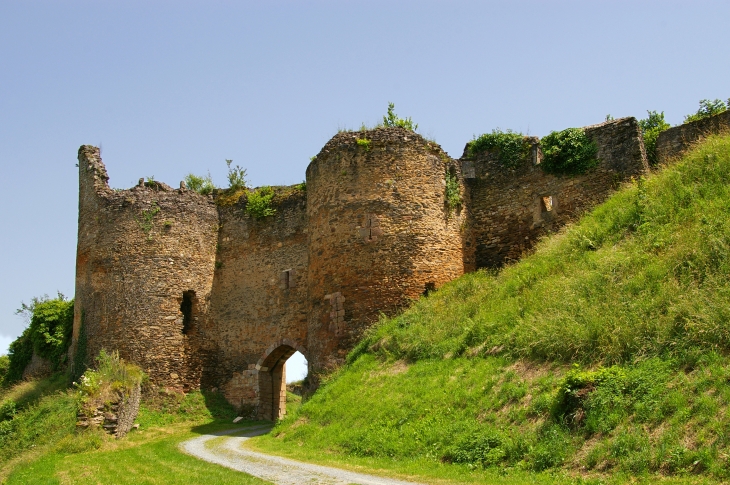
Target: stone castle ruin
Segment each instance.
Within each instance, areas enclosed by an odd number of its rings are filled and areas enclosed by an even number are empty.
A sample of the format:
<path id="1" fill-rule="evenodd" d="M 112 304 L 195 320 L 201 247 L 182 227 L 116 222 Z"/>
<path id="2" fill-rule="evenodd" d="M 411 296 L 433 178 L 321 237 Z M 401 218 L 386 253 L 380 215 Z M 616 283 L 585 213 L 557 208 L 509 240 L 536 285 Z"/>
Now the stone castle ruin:
<path id="1" fill-rule="evenodd" d="M 607 198 L 622 182 L 649 172 L 640 127 L 635 118 L 624 118 L 586 127 L 585 132 L 598 146 L 598 166 L 581 175 L 549 175 L 540 168 L 542 155 L 538 138 L 531 138 L 529 155 L 513 168 L 505 169 L 491 152 L 453 160 L 435 143 L 403 128 L 380 128 L 364 132 L 340 132 L 327 143 L 306 169 L 306 186 L 276 188 L 275 215 L 257 219 L 245 212 L 247 197 L 224 205 L 219 194 L 203 196 L 183 186 L 176 188 L 152 180 L 127 190 L 112 190 L 97 147 L 82 146 L 78 152 L 80 186 L 75 318 L 71 356 L 88 362 L 102 348 L 119 351 L 120 356 L 140 365 L 155 384 L 186 390 L 201 388 L 220 390 L 231 403 L 262 419 L 278 419 L 285 410 L 285 361 L 297 350 L 307 358 L 314 387 L 318 376 L 340 365 L 360 335 L 383 314 L 392 315 L 422 295 L 467 272 L 494 267 L 519 258 L 540 236 L 557 229 Z M 463 205 L 454 208 L 445 203 L 446 178 L 457 179 Z"/>

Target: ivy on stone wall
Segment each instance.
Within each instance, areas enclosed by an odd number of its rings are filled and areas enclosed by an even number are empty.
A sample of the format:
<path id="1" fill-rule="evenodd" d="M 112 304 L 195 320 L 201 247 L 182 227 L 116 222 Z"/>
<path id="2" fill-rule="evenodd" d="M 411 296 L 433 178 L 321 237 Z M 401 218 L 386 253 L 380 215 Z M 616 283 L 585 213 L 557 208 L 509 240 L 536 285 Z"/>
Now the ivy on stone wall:
<path id="1" fill-rule="evenodd" d="M 502 131 L 498 128 L 489 133 L 480 135 L 468 143 L 467 148 L 467 157 L 473 157 L 483 152 L 496 151 L 498 160 L 503 167 L 508 168 L 515 168 L 523 160 L 528 156 L 530 145 L 522 133 L 514 132 L 512 130 Z"/>
<path id="2" fill-rule="evenodd" d="M 583 128 L 570 128 L 557 132 L 552 132 L 540 140 L 543 157 L 541 166 L 545 172 L 556 174 L 579 174 L 584 173 L 598 164 L 596 144 L 587 136 Z"/>
<path id="3" fill-rule="evenodd" d="M 457 176 L 449 171 L 447 171 L 445 175 L 445 203 L 449 213 L 450 213 L 462 206 L 462 200 Z"/>

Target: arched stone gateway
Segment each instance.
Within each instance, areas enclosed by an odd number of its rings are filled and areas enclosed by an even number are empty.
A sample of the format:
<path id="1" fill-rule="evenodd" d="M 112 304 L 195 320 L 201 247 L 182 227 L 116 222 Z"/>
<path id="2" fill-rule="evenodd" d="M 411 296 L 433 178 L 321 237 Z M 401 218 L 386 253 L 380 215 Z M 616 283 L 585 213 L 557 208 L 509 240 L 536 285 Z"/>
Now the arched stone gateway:
<path id="1" fill-rule="evenodd" d="M 620 182 L 648 171 L 640 129 L 635 118 L 625 118 L 589 127 L 584 131 L 597 144 L 599 164 L 589 172 L 575 176 L 546 174 L 540 167 L 539 139 L 531 140 L 533 151 L 509 171 L 500 165 L 496 152 L 466 153 L 459 161 L 448 156 L 437 144 L 399 127 L 336 134 L 306 168 L 306 183 L 272 189 L 271 215 L 259 218 L 248 212 L 249 193 L 217 192 L 209 196 L 145 179 L 129 190 L 111 190 L 98 147 L 82 146 L 79 151 L 79 214 L 72 366 L 92 362 L 99 349 L 118 350 L 121 356 L 141 366 L 155 385 L 182 390 L 217 389 L 246 416 L 275 420 L 285 413 L 285 361 L 299 350 L 309 363 L 308 391 L 315 389 L 320 377 L 340 365 L 361 334 L 383 314 L 392 315 L 414 300 L 468 271 L 483 267 L 496 267 L 519 256 L 547 231 L 552 231 L 604 200 Z M 446 201 L 447 179 L 456 183 L 460 205 Z"/>
<path id="2" fill-rule="evenodd" d="M 306 356 L 306 352 L 291 341 L 284 341 L 268 349 L 257 364 L 258 370 L 258 395 L 259 399 L 258 418 L 274 421 L 283 417 L 286 412 L 286 362 L 297 350 Z"/>

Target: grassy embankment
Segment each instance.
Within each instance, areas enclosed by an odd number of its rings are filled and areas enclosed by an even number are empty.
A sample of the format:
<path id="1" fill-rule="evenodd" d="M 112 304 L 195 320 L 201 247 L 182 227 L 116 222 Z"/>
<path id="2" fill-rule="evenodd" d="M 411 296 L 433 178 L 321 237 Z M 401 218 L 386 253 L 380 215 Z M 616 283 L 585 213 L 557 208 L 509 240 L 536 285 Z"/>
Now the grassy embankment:
<path id="1" fill-rule="evenodd" d="M 67 377 L 61 373 L 52 378 L 22 383 L 0 390 L 0 403 L 14 402 L 17 410 L 13 417 L 0 416 L 0 484 L 131 484 L 181 484 L 195 483 L 218 484 L 262 484 L 269 483 L 250 476 L 196 459 L 178 451 L 178 444 L 182 441 L 200 434 L 233 427 L 231 421 L 235 414 L 229 405 L 218 395 L 205 395 L 198 392 L 185 395 L 161 392 L 153 397 L 147 392 L 137 420 L 140 425 L 140 431 L 133 431 L 123 439 L 117 440 L 98 430 L 76 431 L 76 413 L 79 403 L 78 391 L 67 389 Z"/>
<path id="2" fill-rule="evenodd" d="M 730 175 L 730 137 L 712 137 L 682 161 L 624 189 L 573 226 L 541 242 L 534 254 L 498 273 L 471 273 L 449 284 L 395 318 L 383 320 L 349 356 L 349 365 L 336 374 L 306 403 L 280 423 L 269 436 L 254 439 L 251 446 L 289 456 L 418 476 L 428 482 L 516 483 L 582 481 L 621 482 L 633 477 L 646 482 L 710 483 L 730 479 Z"/>

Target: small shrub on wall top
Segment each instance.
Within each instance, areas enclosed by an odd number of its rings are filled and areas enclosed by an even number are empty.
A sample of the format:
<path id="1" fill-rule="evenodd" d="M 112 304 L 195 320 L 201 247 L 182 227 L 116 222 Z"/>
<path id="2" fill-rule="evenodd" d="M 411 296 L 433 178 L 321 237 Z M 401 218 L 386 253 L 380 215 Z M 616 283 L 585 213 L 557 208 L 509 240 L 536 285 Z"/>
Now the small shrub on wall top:
<path id="1" fill-rule="evenodd" d="M 246 212 L 254 218 L 259 219 L 274 215 L 276 211 L 276 209 L 272 207 L 272 200 L 275 194 L 272 188 L 268 186 L 264 186 L 249 193 L 246 208 Z"/>
<path id="2" fill-rule="evenodd" d="M 198 176 L 191 173 L 185 176 L 185 182 L 188 188 L 202 195 L 207 195 L 211 194 L 215 187 L 211 176 L 209 172 L 206 176 Z"/>
<path id="3" fill-rule="evenodd" d="M 700 106 L 696 113 L 685 116 L 684 123 L 687 123 L 707 118 L 725 112 L 730 104 L 730 100 L 729 98 L 727 104 L 719 99 L 712 100 L 704 99 L 699 102 Z"/>
<path id="4" fill-rule="evenodd" d="M 669 128 L 670 124 L 665 121 L 664 116 L 664 112 L 659 113 L 655 111 L 647 111 L 648 118 L 639 120 L 639 124 L 642 131 L 648 161 L 650 165 L 654 166 L 658 164 L 658 160 L 656 152 L 656 145 L 659 134 Z"/>
<path id="5" fill-rule="evenodd" d="M 246 169 L 242 168 L 238 165 L 232 167 L 233 160 L 227 159 L 226 162 L 228 169 L 228 174 L 227 176 L 229 184 L 229 189 L 233 191 L 240 189 L 244 189 L 248 186 L 248 182 L 246 179 L 247 172 Z"/>
<path id="6" fill-rule="evenodd" d="M 530 147 L 523 134 L 508 130 L 504 132 L 498 128 L 489 133 L 476 137 L 468 144 L 467 153 L 468 157 L 473 157 L 482 152 L 497 150 L 498 154 L 498 159 L 502 166 L 506 168 L 515 168 L 529 153 Z"/>
<path id="7" fill-rule="evenodd" d="M 410 117 L 404 119 L 399 117 L 394 111 L 394 103 L 390 102 L 388 104 L 387 114 L 383 118 L 383 122 L 382 126 L 387 127 L 400 127 L 415 132 L 418 128 L 418 124 L 414 123 Z"/>
<path id="8" fill-rule="evenodd" d="M 541 146 L 544 157 L 541 166 L 545 172 L 556 174 L 581 174 L 598 165 L 597 154 L 597 146 L 588 138 L 583 129 L 579 128 L 569 128 L 558 132 L 552 132 L 541 140 Z"/>

